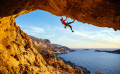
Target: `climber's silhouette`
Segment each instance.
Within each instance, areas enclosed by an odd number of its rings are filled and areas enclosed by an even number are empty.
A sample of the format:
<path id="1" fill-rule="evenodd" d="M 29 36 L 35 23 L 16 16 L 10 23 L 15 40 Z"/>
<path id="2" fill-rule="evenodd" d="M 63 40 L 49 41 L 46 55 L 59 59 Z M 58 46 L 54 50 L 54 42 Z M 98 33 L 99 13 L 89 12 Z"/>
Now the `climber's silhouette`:
<path id="1" fill-rule="evenodd" d="M 65 26 L 65 30 L 67 25 L 68 26 L 70 27 L 72 32 L 75 32 L 72 30 L 72 26 L 69 24 L 74 23 L 75 20 L 71 22 L 66 22 L 68 23 L 64 22 L 68 19 L 67 18 L 64 20 L 63 20 L 62 16 L 61 19 L 60 19 L 62 24 L 66 25 Z"/>

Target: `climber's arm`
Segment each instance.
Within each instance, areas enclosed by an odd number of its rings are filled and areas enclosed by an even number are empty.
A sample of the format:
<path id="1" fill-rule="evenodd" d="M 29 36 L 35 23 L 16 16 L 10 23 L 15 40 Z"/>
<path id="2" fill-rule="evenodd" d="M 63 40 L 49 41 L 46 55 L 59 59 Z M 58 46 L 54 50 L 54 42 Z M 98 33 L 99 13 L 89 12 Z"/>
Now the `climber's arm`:
<path id="1" fill-rule="evenodd" d="M 67 18 L 67 16 L 65 20 L 66 22 Z"/>

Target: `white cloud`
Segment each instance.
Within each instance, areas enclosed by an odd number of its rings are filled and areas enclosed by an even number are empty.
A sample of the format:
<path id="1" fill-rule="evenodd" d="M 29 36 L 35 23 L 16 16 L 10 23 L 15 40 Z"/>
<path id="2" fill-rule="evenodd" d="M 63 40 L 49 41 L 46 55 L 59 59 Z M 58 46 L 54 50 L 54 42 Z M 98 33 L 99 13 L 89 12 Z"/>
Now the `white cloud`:
<path id="1" fill-rule="evenodd" d="M 87 35 L 89 34 L 85 33 L 79 31 L 75 31 L 73 34 L 81 36 L 89 36 Z"/>
<path id="2" fill-rule="evenodd" d="M 50 38 L 54 38 L 55 36 L 55 34 L 47 34 L 49 35 L 45 35 Z"/>
<path id="3" fill-rule="evenodd" d="M 98 31 L 98 33 L 112 33 L 116 31 L 111 30 L 100 30 L 102 31 Z"/>
<path id="4" fill-rule="evenodd" d="M 35 27 L 30 27 L 31 31 L 35 33 L 44 33 L 45 32 L 43 28 Z"/>
<path id="5" fill-rule="evenodd" d="M 43 28 L 31 26 L 26 26 L 28 27 L 25 26 L 23 27 L 21 27 L 23 31 L 27 33 L 29 35 L 35 36 L 39 36 L 41 32 L 42 33 L 45 33 L 45 30 Z"/>
<path id="6" fill-rule="evenodd" d="M 93 41 L 91 40 L 96 41 L 102 43 L 100 42 L 105 43 L 107 43 L 105 42 L 110 43 L 114 43 L 112 44 L 116 43 L 120 43 L 119 40 L 120 42 L 120 35 L 115 35 L 115 31 L 109 30 L 103 30 L 99 31 L 95 31 L 91 32 L 87 31 L 76 31 L 72 34 L 74 35 L 82 37 L 86 39 L 86 40 L 90 40 Z"/>
<path id="7" fill-rule="evenodd" d="M 60 30 L 64 30 L 64 27 L 55 27 L 55 29 Z"/>

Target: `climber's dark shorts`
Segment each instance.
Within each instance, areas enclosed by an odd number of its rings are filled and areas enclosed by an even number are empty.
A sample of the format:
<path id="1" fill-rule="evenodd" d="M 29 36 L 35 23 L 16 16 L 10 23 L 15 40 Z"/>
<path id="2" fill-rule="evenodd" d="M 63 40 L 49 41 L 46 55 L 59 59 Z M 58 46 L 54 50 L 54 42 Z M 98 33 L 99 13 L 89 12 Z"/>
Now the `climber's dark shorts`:
<path id="1" fill-rule="evenodd" d="M 69 26 L 69 23 L 66 23 L 66 26 Z"/>

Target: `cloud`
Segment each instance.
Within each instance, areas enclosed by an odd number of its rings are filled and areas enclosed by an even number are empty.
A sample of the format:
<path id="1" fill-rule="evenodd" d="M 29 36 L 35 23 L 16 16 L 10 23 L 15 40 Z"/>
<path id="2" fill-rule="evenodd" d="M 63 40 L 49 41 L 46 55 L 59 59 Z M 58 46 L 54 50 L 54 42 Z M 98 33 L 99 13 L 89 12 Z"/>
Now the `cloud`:
<path id="1" fill-rule="evenodd" d="M 120 39 L 119 40 L 120 36 L 120 35 L 114 31 L 112 30 L 108 30 L 94 31 L 93 32 L 87 31 L 78 31 L 80 30 L 76 31 L 72 34 L 76 36 L 83 37 L 81 38 L 85 40 L 85 38 L 87 42 L 87 40 L 90 41 L 95 41 L 96 43 L 96 41 L 100 43 L 112 43 L 112 44 L 116 43 L 120 43 L 119 41 Z"/>
<path id="2" fill-rule="evenodd" d="M 116 31 L 111 30 L 100 30 L 102 31 L 98 31 L 98 33 L 112 33 Z"/>
<path id="3" fill-rule="evenodd" d="M 75 31 L 73 34 L 86 37 L 88 36 L 88 34 L 84 32 L 84 33 L 79 31 Z"/>
<path id="4" fill-rule="evenodd" d="M 55 36 L 55 34 L 47 34 L 49 35 L 45 35 L 50 38 L 54 38 Z"/>
<path id="5" fill-rule="evenodd" d="M 39 36 L 41 33 L 45 33 L 45 30 L 43 28 L 31 26 L 25 26 L 20 28 L 29 35 L 35 36 Z"/>
<path id="6" fill-rule="evenodd" d="M 56 25 L 55 29 L 58 30 L 65 30 L 64 27 L 57 27 Z"/>
<path id="7" fill-rule="evenodd" d="M 45 32 L 43 28 L 35 27 L 30 27 L 31 31 L 35 33 L 44 33 Z"/>

